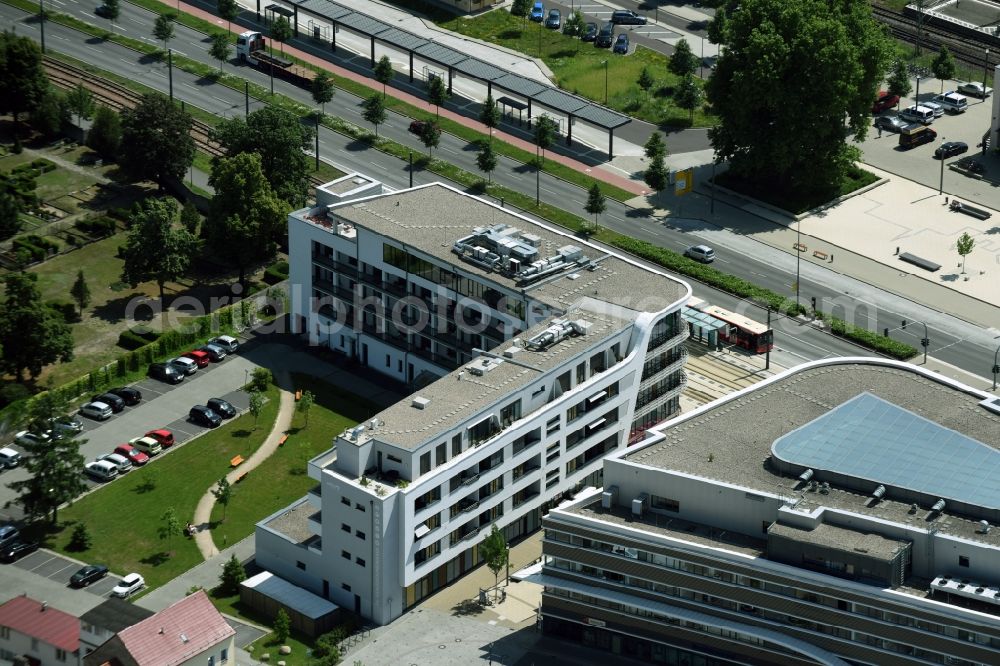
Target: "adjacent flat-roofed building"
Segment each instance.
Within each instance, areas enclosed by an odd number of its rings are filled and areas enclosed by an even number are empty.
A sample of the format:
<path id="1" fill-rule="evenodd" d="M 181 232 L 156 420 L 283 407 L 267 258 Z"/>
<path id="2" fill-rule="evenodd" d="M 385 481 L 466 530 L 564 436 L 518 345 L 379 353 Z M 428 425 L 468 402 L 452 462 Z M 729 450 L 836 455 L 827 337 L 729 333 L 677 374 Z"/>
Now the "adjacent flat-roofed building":
<path id="1" fill-rule="evenodd" d="M 548 514 L 543 523 L 545 534 L 541 573 L 530 577 L 544 585 L 542 611 L 544 632 L 654 663 L 698 663 L 794 664 L 952 664 L 968 666 L 1000 663 L 1000 527 L 1000 433 L 1000 399 L 919 367 L 892 361 L 860 358 L 817 361 L 801 366 L 653 428 L 642 444 L 604 460 L 604 488 Z"/>
<path id="2" fill-rule="evenodd" d="M 642 438 L 645 429 L 677 413 L 686 355 L 681 344 L 688 334 L 679 312 L 691 293 L 686 284 L 568 234 L 440 184 L 342 201 L 332 201 L 348 188 L 369 188 L 368 180 L 355 175 L 320 188 L 321 205 L 291 214 L 289 223 L 291 275 L 297 321 L 312 342 L 342 350 L 368 367 L 421 387 L 414 394 L 347 432 L 331 433 L 336 446 L 310 462 L 309 473 L 319 484 L 301 501 L 257 524 L 256 561 L 268 570 L 341 606 L 384 624 L 480 563 L 478 544 L 495 523 L 510 541 L 538 529 L 544 509 L 586 485 L 600 484 L 600 458 Z"/>

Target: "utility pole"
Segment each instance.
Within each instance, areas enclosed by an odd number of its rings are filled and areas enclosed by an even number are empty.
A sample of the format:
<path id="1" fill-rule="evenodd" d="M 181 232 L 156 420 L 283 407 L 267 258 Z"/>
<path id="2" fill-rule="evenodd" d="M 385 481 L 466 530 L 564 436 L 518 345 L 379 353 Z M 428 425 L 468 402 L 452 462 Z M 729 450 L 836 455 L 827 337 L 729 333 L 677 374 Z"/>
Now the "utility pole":
<path id="1" fill-rule="evenodd" d="M 319 119 L 319 115 L 315 115 L 315 120 L 315 170 L 319 172 L 320 166 L 319 143 L 319 130 L 320 126 Z"/>
<path id="2" fill-rule="evenodd" d="M 170 100 L 173 100 L 173 91 L 172 68 L 172 49 L 168 49 L 168 72 L 169 92 L 169 96 Z"/>
<path id="3" fill-rule="evenodd" d="M 409 187 L 412 188 L 413 186 L 413 155 L 412 151 L 409 151 Z"/>
<path id="4" fill-rule="evenodd" d="M 771 346 L 769 346 L 766 352 L 766 359 L 765 370 L 768 370 L 770 366 L 770 360 Z M 771 329 L 771 309 L 769 305 L 767 308 L 767 328 L 769 332 Z M 772 334 L 772 340 L 773 338 L 773 332 Z"/>
<path id="5" fill-rule="evenodd" d="M 943 194 L 943 185 L 944 165 L 946 157 L 945 151 L 942 148 L 942 152 L 940 156 L 940 167 L 939 190 L 939 195 Z M 942 143 L 942 147 L 944 146 L 945 138 L 944 136 L 941 137 Z"/>
<path id="6" fill-rule="evenodd" d="M 46 52 L 45 41 L 45 17 L 44 0 L 40 0 L 40 40 L 41 50 L 43 54 Z"/>
<path id="7" fill-rule="evenodd" d="M 249 116 L 249 82 L 245 80 L 245 116 Z"/>
<path id="8" fill-rule="evenodd" d="M 930 343 L 929 338 L 928 329 L 926 323 L 921 322 L 924 328 L 924 336 L 921 341 L 924 351 L 924 365 L 926 366 L 927 362 L 928 348 Z"/>

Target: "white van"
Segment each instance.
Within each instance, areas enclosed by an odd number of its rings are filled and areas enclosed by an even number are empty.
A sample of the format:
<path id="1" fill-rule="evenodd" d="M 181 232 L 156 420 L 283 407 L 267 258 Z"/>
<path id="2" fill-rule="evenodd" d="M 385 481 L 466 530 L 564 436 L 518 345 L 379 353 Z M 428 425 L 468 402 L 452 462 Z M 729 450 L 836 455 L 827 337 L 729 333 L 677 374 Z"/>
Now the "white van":
<path id="1" fill-rule="evenodd" d="M 89 476 L 98 481 L 109 481 L 115 479 L 118 475 L 118 467 L 110 461 L 106 460 L 96 460 L 85 465 L 85 471 Z"/>
<path id="2" fill-rule="evenodd" d="M 116 453 L 103 454 L 96 459 L 99 461 L 106 461 L 112 463 L 117 468 L 118 474 L 124 474 L 132 469 L 132 464 L 130 460 Z"/>
<path id="3" fill-rule="evenodd" d="M 966 97 L 953 91 L 948 92 L 935 96 L 932 100 L 941 106 L 946 110 L 952 113 L 956 114 L 965 112 L 968 106 Z"/>
<path id="4" fill-rule="evenodd" d="M 933 110 L 921 105 L 912 105 L 899 112 L 898 116 L 911 122 L 920 123 L 924 125 L 930 125 L 934 119 L 934 114 Z"/>
<path id="5" fill-rule="evenodd" d="M 17 467 L 20 462 L 20 452 L 8 447 L 0 448 L 0 470 L 7 468 L 11 469 Z"/>

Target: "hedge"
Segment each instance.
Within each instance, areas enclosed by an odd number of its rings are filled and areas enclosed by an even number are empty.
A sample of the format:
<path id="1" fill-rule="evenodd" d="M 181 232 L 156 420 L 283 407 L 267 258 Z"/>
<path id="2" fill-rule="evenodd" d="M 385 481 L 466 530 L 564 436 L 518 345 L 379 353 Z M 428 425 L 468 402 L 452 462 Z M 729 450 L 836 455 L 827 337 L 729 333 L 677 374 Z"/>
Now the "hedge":
<path id="1" fill-rule="evenodd" d="M 117 346 L 130 350 L 135 350 L 155 342 L 159 339 L 160 335 L 157 331 L 147 329 L 140 333 L 136 331 L 136 327 L 122 331 L 119 335 Z"/>
<path id="2" fill-rule="evenodd" d="M 114 234 L 117 230 L 117 222 L 112 218 L 105 216 L 98 216 L 96 217 L 90 217 L 79 220 L 74 224 L 74 227 L 87 234 L 93 237 L 106 237 Z"/>
<path id="3" fill-rule="evenodd" d="M 828 323 L 832 334 L 851 340 L 861 345 L 882 353 L 899 360 L 906 360 L 918 354 L 917 348 L 905 343 L 883 336 L 864 328 L 855 326 L 834 316 L 817 311 L 814 316 Z"/>
<path id="4" fill-rule="evenodd" d="M 288 279 L 289 271 L 289 267 L 288 262 L 283 260 L 275 263 L 266 269 L 263 276 L 263 281 L 269 285 L 273 285 Z"/>

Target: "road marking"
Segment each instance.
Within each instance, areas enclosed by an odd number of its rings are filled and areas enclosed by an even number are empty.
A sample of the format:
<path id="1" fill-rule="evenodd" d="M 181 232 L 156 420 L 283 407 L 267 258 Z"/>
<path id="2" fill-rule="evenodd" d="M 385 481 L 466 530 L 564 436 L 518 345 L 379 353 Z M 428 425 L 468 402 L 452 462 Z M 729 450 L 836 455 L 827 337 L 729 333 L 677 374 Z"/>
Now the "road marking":
<path id="1" fill-rule="evenodd" d="M 45 565 L 56 558 L 54 555 L 50 556 L 46 559 L 42 563 L 31 568 L 28 570 L 33 572 L 37 569 Z"/>

